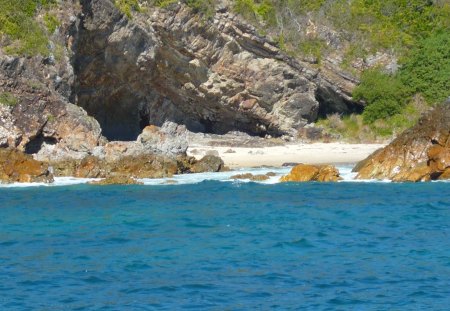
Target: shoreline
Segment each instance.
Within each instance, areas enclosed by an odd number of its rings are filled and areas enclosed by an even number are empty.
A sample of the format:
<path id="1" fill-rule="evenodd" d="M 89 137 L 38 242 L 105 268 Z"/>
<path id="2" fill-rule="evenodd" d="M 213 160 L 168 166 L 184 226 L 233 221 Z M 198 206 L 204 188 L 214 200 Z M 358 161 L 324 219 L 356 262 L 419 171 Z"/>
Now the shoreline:
<path id="1" fill-rule="evenodd" d="M 222 158 L 226 166 L 231 169 L 240 168 L 263 167 L 261 166 L 280 167 L 286 163 L 323 164 L 354 164 L 366 158 L 376 150 L 385 146 L 387 144 L 359 144 L 337 143 L 291 143 L 277 146 L 249 147 L 242 146 L 236 147 L 196 144 L 190 145 L 187 151 L 188 155 L 200 159 L 207 154 L 216 155 Z"/>

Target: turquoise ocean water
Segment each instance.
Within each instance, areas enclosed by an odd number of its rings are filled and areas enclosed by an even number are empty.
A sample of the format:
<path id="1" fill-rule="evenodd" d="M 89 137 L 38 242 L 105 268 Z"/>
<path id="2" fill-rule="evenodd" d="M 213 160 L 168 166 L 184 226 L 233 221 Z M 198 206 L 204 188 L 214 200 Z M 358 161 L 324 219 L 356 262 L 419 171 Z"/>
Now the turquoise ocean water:
<path id="1" fill-rule="evenodd" d="M 450 310 L 450 183 L 394 184 L 390 183 L 270 184 L 213 181 L 164 186 L 153 185 L 104 187 L 81 185 L 50 187 L 0 188 L 0 310 L 322 310 Z"/>

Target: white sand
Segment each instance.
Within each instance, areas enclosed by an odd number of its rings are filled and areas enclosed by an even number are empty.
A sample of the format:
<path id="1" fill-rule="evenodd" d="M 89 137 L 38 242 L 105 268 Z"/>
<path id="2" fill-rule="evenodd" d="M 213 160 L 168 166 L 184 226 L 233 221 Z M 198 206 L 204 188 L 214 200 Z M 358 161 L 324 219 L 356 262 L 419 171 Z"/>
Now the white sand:
<path id="1" fill-rule="evenodd" d="M 314 143 L 310 144 L 290 144 L 279 146 L 257 148 L 243 147 L 224 147 L 193 145 L 188 148 L 188 155 L 193 156 L 199 159 L 208 153 L 218 155 L 224 160 L 226 166 L 233 168 L 246 167 L 269 166 L 279 167 L 284 163 L 288 163 L 323 164 L 327 163 L 332 164 L 355 163 L 364 159 L 374 151 L 385 146 L 384 144 L 356 144 L 334 143 Z"/>

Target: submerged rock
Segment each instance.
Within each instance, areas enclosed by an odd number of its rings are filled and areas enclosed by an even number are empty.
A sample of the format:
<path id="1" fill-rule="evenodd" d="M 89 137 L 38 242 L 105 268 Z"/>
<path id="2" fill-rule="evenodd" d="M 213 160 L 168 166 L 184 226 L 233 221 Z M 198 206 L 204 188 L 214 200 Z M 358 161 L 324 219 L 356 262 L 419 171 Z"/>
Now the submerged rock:
<path id="1" fill-rule="evenodd" d="M 31 156 L 14 149 L 10 149 L 0 148 L 0 182 L 6 183 L 21 182 L 43 182 L 48 183 L 53 182 L 53 175 L 50 171 L 47 163 L 34 160 Z"/>
<path id="2" fill-rule="evenodd" d="M 96 185 L 143 185 L 143 183 L 136 180 L 136 179 L 124 176 L 112 176 L 104 179 L 98 180 L 100 181 L 95 181 L 89 182 L 89 184 Z"/>
<path id="3" fill-rule="evenodd" d="M 264 181 L 269 179 L 271 175 L 269 175 L 269 173 L 265 175 L 254 175 L 250 173 L 247 173 L 243 174 L 239 174 L 231 176 L 230 179 L 248 179 L 252 181 Z"/>
<path id="4" fill-rule="evenodd" d="M 358 172 L 357 179 L 389 179 L 393 181 L 408 181 L 413 182 L 434 180 L 441 179 L 448 179 L 450 166 L 450 101 L 438 106 L 432 111 L 423 116 L 415 126 L 407 130 L 384 148 L 376 151 L 366 159 L 362 161 L 354 168 L 353 172 Z"/>
<path id="5" fill-rule="evenodd" d="M 282 182 L 305 182 L 310 181 L 329 182 L 333 182 L 341 180 L 338 169 L 331 165 L 315 165 L 299 164 L 294 167 L 288 175 L 284 176 L 279 180 Z"/>

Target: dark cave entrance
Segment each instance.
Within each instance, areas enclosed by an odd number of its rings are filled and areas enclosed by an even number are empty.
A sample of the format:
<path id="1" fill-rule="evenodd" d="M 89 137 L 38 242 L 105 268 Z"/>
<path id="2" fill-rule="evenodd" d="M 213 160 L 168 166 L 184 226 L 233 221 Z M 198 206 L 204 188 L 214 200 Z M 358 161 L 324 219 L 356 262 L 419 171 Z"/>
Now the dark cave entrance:
<path id="1" fill-rule="evenodd" d="M 25 146 L 25 153 L 28 154 L 35 154 L 39 152 L 43 146 L 44 144 L 53 145 L 57 143 L 56 139 L 52 137 L 44 137 L 42 133 L 40 133 L 35 137 L 28 142 Z"/>
<path id="2" fill-rule="evenodd" d="M 363 112 L 363 106 L 355 102 L 344 99 L 343 97 L 339 95 L 333 90 L 327 87 L 318 87 L 315 93 L 315 97 L 319 104 L 318 118 L 320 119 L 327 118 L 327 116 L 337 113 L 341 115 L 349 115 L 353 113 L 360 114 Z"/>
<path id="3" fill-rule="evenodd" d="M 135 141 L 142 131 L 150 122 L 150 118 L 148 108 L 144 103 L 143 99 L 126 92 L 117 93 L 112 95 L 98 96 L 97 92 L 90 94 L 90 92 L 78 92 L 78 105 L 87 111 L 87 113 L 98 121 L 102 130 L 102 135 L 110 141 Z"/>

